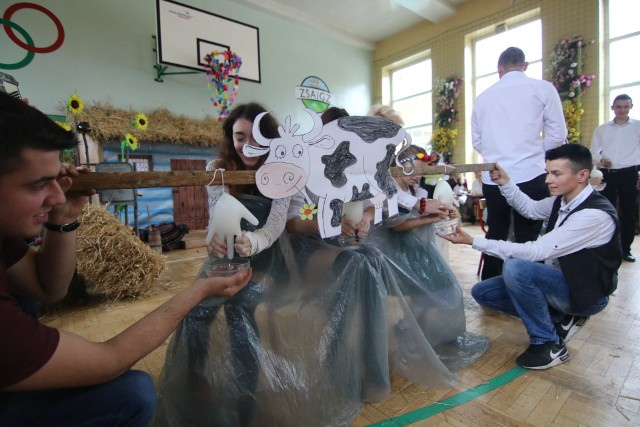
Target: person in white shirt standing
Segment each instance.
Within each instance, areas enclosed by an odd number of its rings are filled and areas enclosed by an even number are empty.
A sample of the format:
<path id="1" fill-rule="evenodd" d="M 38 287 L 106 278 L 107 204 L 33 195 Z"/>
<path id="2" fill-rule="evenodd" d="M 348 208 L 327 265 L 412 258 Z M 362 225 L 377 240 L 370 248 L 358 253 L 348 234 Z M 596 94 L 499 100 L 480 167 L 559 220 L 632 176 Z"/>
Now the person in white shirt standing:
<path id="1" fill-rule="evenodd" d="M 475 103 L 472 116 L 472 141 L 474 149 L 488 162 L 497 162 L 512 173 L 511 178 L 522 191 L 534 200 L 539 200 L 549 195 L 545 180 L 545 152 L 564 143 L 567 133 L 560 97 L 551 83 L 527 77 L 524 73 L 528 67 L 523 50 L 511 46 L 501 54 L 498 61 L 498 72 L 501 80 L 479 95 Z M 491 179 L 488 172 L 483 172 L 483 193 L 486 200 L 488 233 L 487 239 L 508 240 L 512 214 L 515 241 L 521 243 L 536 240 L 542 227 L 542 222 L 528 219 L 513 211 Z M 481 276 L 484 280 L 501 274 L 503 260 L 492 256 L 486 256 Z"/>
<path id="2" fill-rule="evenodd" d="M 637 208 L 637 198 L 640 187 L 640 180 L 638 176 L 638 165 L 640 165 L 640 122 L 629 118 L 629 113 L 633 106 L 631 97 L 625 94 L 621 94 L 616 97 L 611 107 L 615 114 L 613 120 L 598 127 L 594 133 L 591 146 L 591 151 L 594 161 L 603 173 L 603 178 L 606 185 L 601 193 L 618 209 L 621 225 L 621 239 L 623 254 L 623 259 L 629 262 L 635 262 L 635 258 L 631 253 L 631 245 L 634 239 Z"/>
<path id="3" fill-rule="evenodd" d="M 456 233 L 442 237 L 452 242 L 471 245 L 482 252 L 505 260 L 502 275 L 481 281 L 472 287 L 471 294 L 481 306 L 495 309 L 519 317 L 526 328 L 530 341 L 529 348 L 516 359 L 516 364 L 529 369 L 546 369 L 567 361 L 570 357 L 565 343 L 585 324 L 589 317 L 603 310 L 608 303 L 608 297 L 617 287 L 617 272 L 622 262 L 622 255 L 617 214 L 610 202 L 588 183 L 593 160 L 589 149 L 579 144 L 571 143 L 546 151 L 546 182 L 552 196 L 538 201 L 533 200 L 521 191 L 498 164 L 489 174 L 511 206 L 527 218 L 547 221 L 545 233 L 533 242 L 516 243 L 471 236 L 458 228 Z"/>

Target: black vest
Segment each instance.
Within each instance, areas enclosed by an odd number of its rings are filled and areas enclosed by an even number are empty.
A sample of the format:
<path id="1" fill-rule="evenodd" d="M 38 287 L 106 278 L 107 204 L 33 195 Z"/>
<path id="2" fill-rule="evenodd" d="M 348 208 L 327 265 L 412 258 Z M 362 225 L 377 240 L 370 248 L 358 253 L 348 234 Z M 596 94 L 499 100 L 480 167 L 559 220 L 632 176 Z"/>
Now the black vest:
<path id="1" fill-rule="evenodd" d="M 583 209 L 599 209 L 607 213 L 614 219 L 616 226 L 614 233 L 610 241 L 604 245 L 589 249 L 585 248 L 573 253 L 558 258 L 560 266 L 569 288 L 571 309 L 573 313 L 578 313 L 587 308 L 601 298 L 609 295 L 617 289 L 617 271 L 622 262 L 622 252 L 619 231 L 619 223 L 616 211 L 611 204 L 605 197 L 594 191 L 591 195 L 566 216 L 558 226 L 563 224 L 569 216 Z M 557 220 L 560 207 L 561 197 L 557 197 L 554 203 L 547 227 L 547 232 L 553 229 Z M 597 223 L 592 226 L 597 227 Z"/>

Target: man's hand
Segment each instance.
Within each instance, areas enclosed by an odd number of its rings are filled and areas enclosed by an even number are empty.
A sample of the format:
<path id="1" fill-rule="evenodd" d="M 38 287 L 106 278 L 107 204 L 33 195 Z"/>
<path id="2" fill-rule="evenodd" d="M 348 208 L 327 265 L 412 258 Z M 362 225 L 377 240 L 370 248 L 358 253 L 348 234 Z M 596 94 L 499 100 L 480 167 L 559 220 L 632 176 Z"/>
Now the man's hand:
<path id="1" fill-rule="evenodd" d="M 80 215 L 84 207 L 88 201 L 88 198 L 96 193 L 95 189 L 80 191 L 68 191 L 72 183 L 72 178 L 81 174 L 91 173 L 91 170 L 85 166 L 76 167 L 68 164 L 62 164 L 57 181 L 65 195 L 66 199 L 66 203 L 54 207 L 49 215 L 49 222 L 56 224 L 63 224 L 75 221 Z"/>
<path id="2" fill-rule="evenodd" d="M 597 167 L 600 168 L 609 169 L 612 167 L 612 163 L 611 160 L 605 157 L 602 157 L 598 163 Z"/>
<path id="3" fill-rule="evenodd" d="M 443 235 L 437 234 L 442 238 L 456 244 L 463 244 L 472 245 L 473 241 L 473 237 L 467 233 L 461 230 L 459 226 L 458 226 L 453 234 Z"/>
<path id="4" fill-rule="evenodd" d="M 490 171 L 490 177 L 492 181 L 499 185 L 504 185 L 508 183 L 510 179 L 506 172 L 502 168 L 499 164 L 495 163 L 495 169 Z"/>
<path id="5" fill-rule="evenodd" d="M 205 286 L 207 290 L 207 296 L 230 297 L 234 295 L 246 285 L 251 277 L 252 273 L 252 269 L 250 268 L 246 271 L 242 271 L 227 277 L 213 277 L 198 279 L 193 283 L 196 284 Z"/>

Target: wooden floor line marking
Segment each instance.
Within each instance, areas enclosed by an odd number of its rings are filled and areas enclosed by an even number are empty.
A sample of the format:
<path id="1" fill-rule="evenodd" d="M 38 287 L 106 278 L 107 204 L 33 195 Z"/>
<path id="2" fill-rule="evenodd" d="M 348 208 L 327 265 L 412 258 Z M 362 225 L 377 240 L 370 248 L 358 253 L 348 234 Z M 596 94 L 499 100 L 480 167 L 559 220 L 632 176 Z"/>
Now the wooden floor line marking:
<path id="1" fill-rule="evenodd" d="M 517 366 L 512 369 L 484 383 L 451 397 L 411 412 L 379 422 L 370 425 L 367 427 L 391 427 L 406 426 L 419 421 L 424 420 L 445 411 L 466 403 L 498 388 L 499 388 L 530 371 L 521 367 Z"/>

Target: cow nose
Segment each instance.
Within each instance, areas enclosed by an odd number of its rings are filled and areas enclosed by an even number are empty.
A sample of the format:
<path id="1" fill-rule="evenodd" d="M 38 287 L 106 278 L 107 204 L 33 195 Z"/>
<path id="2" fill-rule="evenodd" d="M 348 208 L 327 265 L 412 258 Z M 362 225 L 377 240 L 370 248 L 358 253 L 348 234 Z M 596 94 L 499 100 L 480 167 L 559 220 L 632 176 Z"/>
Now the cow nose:
<path id="1" fill-rule="evenodd" d="M 288 184 L 294 181 L 295 177 L 294 173 L 288 172 L 283 175 L 283 182 L 286 184 Z"/>

